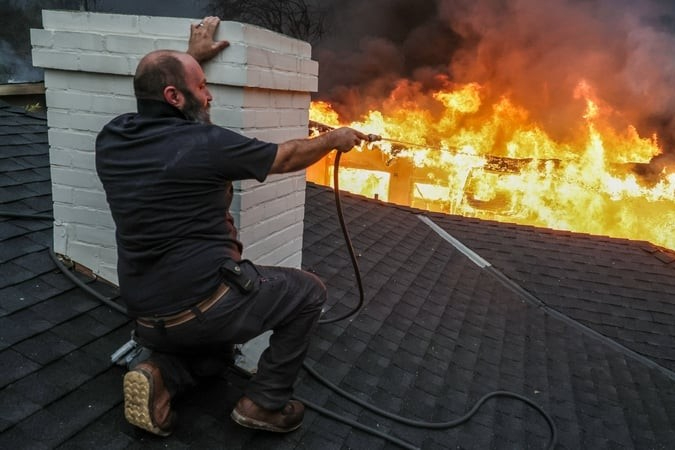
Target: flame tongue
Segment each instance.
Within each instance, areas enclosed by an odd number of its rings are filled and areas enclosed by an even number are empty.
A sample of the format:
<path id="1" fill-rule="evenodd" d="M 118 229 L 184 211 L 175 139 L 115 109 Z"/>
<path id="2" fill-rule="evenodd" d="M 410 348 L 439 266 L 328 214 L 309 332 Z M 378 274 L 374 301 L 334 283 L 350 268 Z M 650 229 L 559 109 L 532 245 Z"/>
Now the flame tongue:
<path id="1" fill-rule="evenodd" d="M 611 119 L 616 113 L 593 96 L 593 89 L 582 80 L 574 92 L 575 101 L 585 101 L 585 113 L 567 128 L 574 131 L 567 140 L 554 139 L 530 119 L 530 114 L 505 96 L 490 104 L 483 104 L 480 85 L 473 83 L 425 94 L 413 83 L 403 80 L 382 104 L 379 111 L 372 110 L 360 121 L 342 125 L 336 112 L 325 102 L 313 102 L 310 112 L 310 120 L 333 126 L 347 125 L 397 141 L 371 144 L 372 152 L 351 152 L 343 160 L 343 165 L 351 168 L 340 178 L 341 188 L 360 194 L 431 210 L 551 228 L 648 241 L 675 250 L 675 167 L 663 168 L 656 176 L 646 180 L 636 174 L 636 167 L 647 166 L 661 151 L 656 136 L 641 137 L 632 125 L 623 131 L 612 128 Z M 325 177 L 327 170 L 308 171 L 309 180 L 328 185 L 332 177 Z"/>

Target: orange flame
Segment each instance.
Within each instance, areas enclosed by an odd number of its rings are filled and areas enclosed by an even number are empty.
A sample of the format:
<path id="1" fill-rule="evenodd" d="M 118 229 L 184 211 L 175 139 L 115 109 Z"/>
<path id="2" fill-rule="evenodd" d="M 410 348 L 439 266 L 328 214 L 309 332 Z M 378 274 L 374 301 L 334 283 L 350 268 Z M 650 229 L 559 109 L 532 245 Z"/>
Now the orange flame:
<path id="1" fill-rule="evenodd" d="M 457 86 L 427 95 L 414 82 L 402 81 L 383 103 L 379 111 L 372 110 L 357 122 L 341 123 L 339 116 L 327 102 L 312 102 L 309 119 L 331 126 L 349 126 L 393 140 L 370 144 L 360 152 L 350 152 L 343 159 L 343 166 L 350 167 L 350 179 L 340 177 L 341 189 L 370 196 L 376 191 L 380 199 L 436 211 L 571 231 L 648 241 L 675 250 L 675 167 L 664 168 L 655 179 L 646 180 L 635 174 L 635 166 L 645 165 L 661 152 L 656 136 L 642 137 L 633 126 L 621 132 L 610 125 L 610 118 L 615 112 L 594 95 L 592 87 L 582 80 L 574 92 L 575 101 L 585 101 L 586 111 L 573 128 L 575 137 L 566 143 L 554 139 L 530 119 L 528 112 L 503 95 L 494 105 L 483 105 L 482 87 L 475 83 Z M 327 185 L 331 184 L 325 159 L 308 171 L 308 180 Z"/>

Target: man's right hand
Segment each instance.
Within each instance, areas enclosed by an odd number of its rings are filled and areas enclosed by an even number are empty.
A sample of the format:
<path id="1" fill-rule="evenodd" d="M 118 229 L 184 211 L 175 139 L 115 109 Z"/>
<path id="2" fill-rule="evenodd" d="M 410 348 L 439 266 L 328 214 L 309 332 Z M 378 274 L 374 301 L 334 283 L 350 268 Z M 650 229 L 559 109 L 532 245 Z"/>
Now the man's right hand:
<path id="1" fill-rule="evenodd" d="M 362 141 L 371 141 L 369 136 L 351 128 L 343 127 L 322 134 L 313 138 L 297 139 L 292 140 L 279 144 L 277 154 L 269 173 L 288 173 L 303 169 L 313 164 L 332 150 L 335 149 L 341 152 L 346 152 L 350 150 L 354 147 L 360 145 Z"/>
<path id="2" fill-rule="evenodd" d="M 191 29 L 187 53 L 194 57 L 200 64 L 206 62 L 214 57 L 224 49 L 230 45 L 228 41 L 214 41 L 213 38 L 220 22 L 220 18 L 213 16 L 207 16 L 199 24 L 191 24 Z"/>
<path id="3" fill-rule="evenodd" d="M 325 137 L 329 138 L 329 147 L 337 150 L 341 152 L 347 152 L 356 146 L 360 145 L 362 141 L 370 141 L 369 136 L 363 133 L 348 127 L 343 127 L 327 132 Z"/>

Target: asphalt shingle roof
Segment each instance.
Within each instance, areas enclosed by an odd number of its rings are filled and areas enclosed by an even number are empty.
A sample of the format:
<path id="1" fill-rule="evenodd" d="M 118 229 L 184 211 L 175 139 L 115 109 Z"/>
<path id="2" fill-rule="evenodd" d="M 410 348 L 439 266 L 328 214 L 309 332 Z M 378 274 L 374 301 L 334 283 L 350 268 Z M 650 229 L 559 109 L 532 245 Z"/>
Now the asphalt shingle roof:
<path id="1" fill-rule="evenodd" d="M 357 316 L 345 321 L 318 327 L 306 364 L 349 392 L 388 411 L 419 420 L 441 422 L 461 417 L 480 397 L 493 390 L 509 390 L 532 399 L 552 416 L 558 429 L 558 449 L 670 449 L 675 436 L 675 252 L 646 243 L 429 213 L 344 194 L 342 202 L 363 277 L 367 303 Z M 384 449 L 395 445 L 308 410 L 303 428 L 284 437 L 239 428 L 228 417 L 247 380 L 234 373 L 209 381 L 175 403 L 181 421 L 170 438 L 158 438 L 130 427 L 123 418 L 121 384 L 124 369 L 110 364 L 110 355 L 129 338 L 131 325 L 125 317 L 78 288 L 57 269 L 49 254 L 52 238 L 51 221 L 23 218 L 22 214 L 49 214 L 51 207 L 47 137 L 45 118 L 0 103 L 0 209 L 4 214 L 0 222 L 0 448 L 83 448 Z M 429 430 L 405 426 L 376 415 L 335 394 L 303 371 L 295 390 L 299 396 L 425 449 L 544 448 L 550 433 L 542 417 L 520 401 L 506 398 L 490 399 L 469 422 L 448 430 Z M 359 300 L 353 272 L 337 220 L 332 190 L 310 184 L 307 188 L 303 267 L 318 274 L 329 286 L 330 317 L 348 310 Z M 492 265 L 481 268 L 419 218 L 425 216 Z M 77 275 L 108 296 L 115 292 L 109 285 Z"/>

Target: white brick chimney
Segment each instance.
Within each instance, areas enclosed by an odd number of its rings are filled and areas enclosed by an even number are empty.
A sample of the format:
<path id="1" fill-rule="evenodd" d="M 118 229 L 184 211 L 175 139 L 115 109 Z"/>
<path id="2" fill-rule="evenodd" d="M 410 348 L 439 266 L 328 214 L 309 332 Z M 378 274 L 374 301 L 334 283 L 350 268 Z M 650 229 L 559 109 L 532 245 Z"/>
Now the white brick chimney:
<path id="1" fill-rule="evenodd" d="M 60 11 L 43 11 L 43 29 L 31 29 L 33 65 L 45 68 L 45 80 L 54 209 L 54 249 L 107 280 L 117 284 L 114 226 L 102 187 L 95 171 L 94 144 L 96 135 L 106 122 L 119 114 L 136 110 L 132 79 L 137 63 L 144 54 L 156 49 L 187 50 L 189 25 L 200 19 L 188 19 Z M 254 26 L 233 22 L 221 22 L 216 38 L 230 40 L 231 46 L 206 66 L 205 70 L 214 99 L 211 113 L 213 122 L 246 135 L 274 142 L 307 136 L 308 112 L 311 92 L 317 89 L 318 64 L 311 59 L 311 48 L 309 44 Z M 245 249 L 244 256 L 260 264 L 300 267 L 304 211 L 305 173 L 273 175 L 263 185 L 254 181 L 236 182 L 232 211 Z"/>

